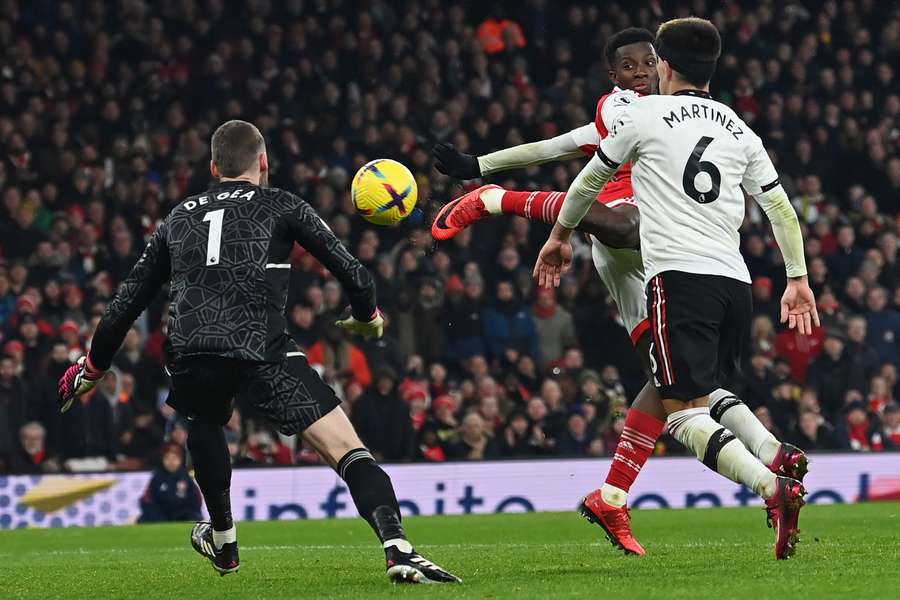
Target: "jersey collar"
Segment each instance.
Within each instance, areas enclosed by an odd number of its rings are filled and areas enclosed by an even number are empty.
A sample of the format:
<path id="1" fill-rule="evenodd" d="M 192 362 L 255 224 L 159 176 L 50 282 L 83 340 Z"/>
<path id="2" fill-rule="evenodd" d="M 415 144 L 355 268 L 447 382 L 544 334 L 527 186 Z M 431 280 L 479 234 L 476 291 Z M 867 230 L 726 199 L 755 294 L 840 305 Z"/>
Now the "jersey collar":
<path id="1" fill-rule="evenodd" d="M 684 89 L 676 92 L 671 95 L 686 95 L 700 97 L 710 99 L 711 95 L 707 92 L 702 90 L 692 89 Z"/>
<path id="2" fill-rule="evenodd" d="M 622 88 L 617 85 L 615 85 L 611 93 L 615 93 L 624 91 L 624 88 Z M 643 94 L 639 92 L 633 90 L 629 90 L 641 97 L 645 96 L 650 94 Z"/>
<path id="3" fill-rule="evenodd" d="M 235 187 L 240 186 L 250 186 L 259 187 L 254 184 L 248 181 L 242 180 L 230 180 L 226 181 L 215 181 L 211 188 L 214 189 L 233 186 Z"/>

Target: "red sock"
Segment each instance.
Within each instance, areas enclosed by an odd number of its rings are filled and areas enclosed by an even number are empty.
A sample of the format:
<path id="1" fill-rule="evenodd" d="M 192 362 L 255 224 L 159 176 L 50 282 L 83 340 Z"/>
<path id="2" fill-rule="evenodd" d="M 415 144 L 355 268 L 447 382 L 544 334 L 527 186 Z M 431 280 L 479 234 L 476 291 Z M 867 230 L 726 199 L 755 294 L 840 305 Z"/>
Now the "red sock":
<path id="1" fill-rule="evenodd" d="M 503 195 L 501 202 L 501 211 L 505 214 L 512 214 L 551 224 L 555 223 L 561 209 L 565 196 L 565 192 L 558 192 L 536 191 L 532 192 L 514 191 L 506 191 Z"/>
<path id="2" fill-rule="evenodd" d="M 611 467 L 606 479 L 606 483 L 628 492 L 638 475 L 641 469 L 653 452 L 656 441 L 666 423 L 653 416 L 635 409 L 629 409 L 626 416 L 625 425 L 616 448 Z"/>

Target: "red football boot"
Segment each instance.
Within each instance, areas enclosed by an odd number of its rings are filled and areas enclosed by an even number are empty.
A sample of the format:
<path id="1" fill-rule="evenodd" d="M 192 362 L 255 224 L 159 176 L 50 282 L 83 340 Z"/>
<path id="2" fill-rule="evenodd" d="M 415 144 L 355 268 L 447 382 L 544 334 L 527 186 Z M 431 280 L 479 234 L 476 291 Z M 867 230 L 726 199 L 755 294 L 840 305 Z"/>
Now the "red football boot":
<path id="1" fill-rule="evenodd" d="M 612 506 L 603 500 L 599 489 L 592 492 L 583 498 L 579 508 L 582 516 L 587 520 L 602 527 L 612 545 L 622 549 L 627 554 L 632 554 L 642 556 L 646 554 L 645 550 L 635 539 L 630 527 L 630 513 L 627 506 L 619 507 Z"/>
<path id="2" fill-rule="evenodd" d="M 777 477 L 775 496 L 765 500 L 769 527 L 774 527 L 776 539 L 775 544 L 775 554 L 777 559 L 782 560 L 787 559 L 794 555 L 799 538 L 799 511 L 805 504 L 804 498 L 806 491 L 801 482 L 785 477 Z"/>
<path id="3" fill-rule="evenodd" d="M 790 444 L 782 443 L 772 464 L 768 466 L 769 470 L 778 475 L 794 479 L 802 482 L 808 471 L 809 460 L 805 453 L 800 449 Z"/>
<path id="4" fill-rule="evenodd" d="M 482 191 L 493 188 L 500 188 L 496 185 L 491 184 L 480 187 L 466 194 L 447 203 L 439 212 L 432 226 L 432 234 L 434 239 L 440 241 L 448 240 L 456 236 L 463 230 L 478 221 L 491 216 L 487 211 L 483 202 L 480 197 Z"/>

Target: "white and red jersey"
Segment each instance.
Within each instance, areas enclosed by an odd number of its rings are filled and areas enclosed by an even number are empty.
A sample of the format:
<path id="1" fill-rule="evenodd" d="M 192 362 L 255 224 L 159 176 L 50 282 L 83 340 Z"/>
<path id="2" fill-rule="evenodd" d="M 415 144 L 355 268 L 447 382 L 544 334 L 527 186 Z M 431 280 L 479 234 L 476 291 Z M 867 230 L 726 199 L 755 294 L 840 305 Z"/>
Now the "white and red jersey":
<path id="1" fill-rule="evenodd" d="M 626 90 L 616 86 L 611 92 L 601 97 L 598 101 L 594 123 L 573 130 L 572 134 L 582 152 L 588 155 L 593 155 L 602 139 L 606 138 L 609 132 L 608 125 L 614 123 L 623 110 L 640 97 L 638 93 L 632 90 Z M 598 196 L 598 201 L 611 208 L 625 203 L 635 205 L 634 194 L 631 183 L 632 164 L 626 161 L 604 187 Z"/>
<path id="2" fill-rule="evenodd" d="M 555 161 L 576 159 L 584 155 L 593 155 L 602 140 L 608 136 L 610 127 L 619 117 L 623 111 L 641 96 L 636 92 L 617 87 L 599 99 L 594 121 L 555 137 L 501 150 L 477 158 L 483 175 Z M 608 248 L 594 238 L 592 256 L 596 269 L 617 306 L 622 321 L 636 343 L 648 327 L 643 268 L 640 252 L 636 250 Z M 623 204 L 636 205 L 631 183 L 631 163 L 625 163 L 597 196 L 597 201 L 611 208 Z"/>

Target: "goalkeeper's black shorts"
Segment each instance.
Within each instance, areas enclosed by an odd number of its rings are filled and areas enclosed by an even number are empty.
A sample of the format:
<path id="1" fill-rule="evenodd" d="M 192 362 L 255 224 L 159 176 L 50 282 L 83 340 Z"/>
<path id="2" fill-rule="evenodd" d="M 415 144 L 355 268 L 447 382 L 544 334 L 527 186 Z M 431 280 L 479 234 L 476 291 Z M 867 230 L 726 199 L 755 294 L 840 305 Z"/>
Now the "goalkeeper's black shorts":
<path id="1" fill-rule="evenodd" d="M 303 352 L 287 352 L 279 363 L 263 363 L 216 356 L 197 356 L 183 357 L 167 367 L 173 383 L 167 403 L 182 416 L 192 420 L 221 425 L 226 424 L 231 417 L 235 398 L 239 398 L 267 418 L 282 433 L 289 435 L 300 433 L 320 418 L 338 406 L 340 402 L 335 393 L 310 366 Z"/>

